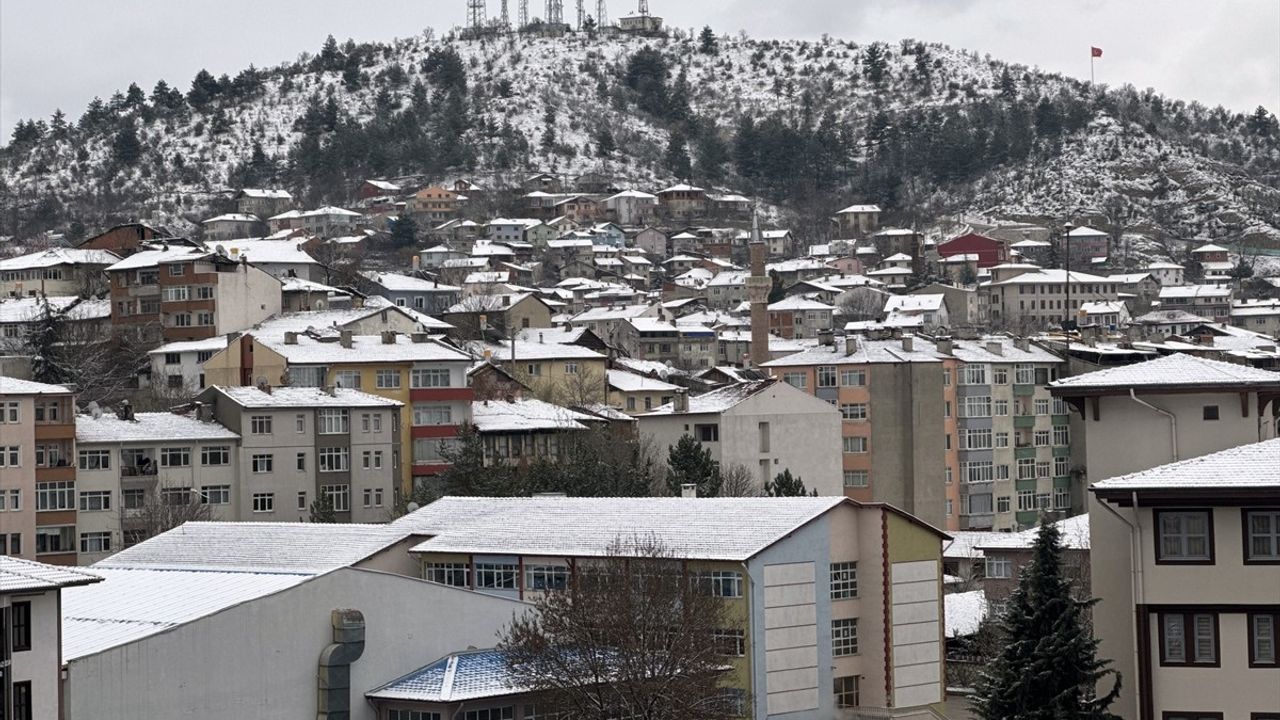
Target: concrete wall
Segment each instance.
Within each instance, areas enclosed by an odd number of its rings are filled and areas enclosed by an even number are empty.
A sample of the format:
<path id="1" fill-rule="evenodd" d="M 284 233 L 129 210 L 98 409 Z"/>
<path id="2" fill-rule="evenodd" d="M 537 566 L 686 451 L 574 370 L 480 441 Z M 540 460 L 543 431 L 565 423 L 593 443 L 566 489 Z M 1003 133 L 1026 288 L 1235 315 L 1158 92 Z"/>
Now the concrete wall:
<path id="1" fill-rule="evenodd" d="M 280 282 L 269 274 L 258 268 L 250 265 L 244 265 L 236 271 L 217 273 L 215 324 L 215 334 L 223 334 L 245 330 L 271 316 L 280 314 L 282 299 Z"/>
<path id="2" fill-rule="evenodd" d="M 29 602 L 31 606 L 31 650 L 11 653 L 10 680 L 14 682 L 31 681 L 31 687 L 34 718 L 58 718 L 59 692 L 60 649 L 58 644 L 47 639 L 59 637 L 59 627 L 61 616 L 59 590 L 42 592 L 0 595 L 0 607 L 6 607 L 15 602 Z"/>
<path id="3" fill-rule="evenodd" d="M 36 502 L 34 408 L 33 396 L 0 395 L 0 404 L 19 402 L 19 423 L 0 423 L 0 449 L 4 449 L 7 462 L 7 448 L 15 445 L 19 446 L 19 467 L 4 467 L 0 472 L 0 491 L 4 496 L 4 509 L 0 511 L 0 532 L 7 535 L 20 534 L 22 550 L 17 556 L 35 560 Z M 12 504 L 12 490 L 19 490 L 22 508 L 15 510 Z"/>
<path id="4" fill-rule="evenodd" d="M 375 720 L 375 713 L 361 695 L 370 690 L 456 650 L 495 646 L 499 631 L 528 606 L 521 603 L 441 586 L 410 578 L 357 569 L 340 569 L 285 591 L 233 607 L 165 632 L 69 663 L 66 720 L 132 720 L 143 717 L 197 717 L 206 720 L 275 720 L 317 716 L 317 665 L 321 651 L 332 642 L 331 610 L 345 608 L 360 609 L 367 625 L 364 655 L 351 666 L 352 719 Z"/>
<path id="5" fill-rule="evenodd" d="M 944 395 L 940 365 L 935 363 L 874 364 L 871 374 L 870 388 L 873 417 L 870 445 L 874 461 L 874 498 L 903 509 L 940 528 L 945 522 L 945 478 Z"/>

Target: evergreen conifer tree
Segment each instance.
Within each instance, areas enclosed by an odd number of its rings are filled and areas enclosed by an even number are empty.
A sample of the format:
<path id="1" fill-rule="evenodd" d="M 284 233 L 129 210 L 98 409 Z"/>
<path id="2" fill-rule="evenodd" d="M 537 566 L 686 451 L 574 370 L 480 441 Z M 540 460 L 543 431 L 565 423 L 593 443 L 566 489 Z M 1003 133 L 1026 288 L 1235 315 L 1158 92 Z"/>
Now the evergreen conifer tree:
<path id="1" fill-rule="evenodd" d="M 686 146 L 686 141 L 683 133 L 677 130 L 671 133 L 669 143 L 664 156 L 666 167 L 672 174 L 681 180 L 689 180 L 692 171 L 691 162 Z"/>
<path id="2" fill-rule="evenodd" d="M 1120 677 L 1107 660 L 1097 658 L 1098 641 L 1093 636 L 1083 615 L 1097 601 L 1072 598 L 1072 585 L 1062 572 L 1061 539 L 1057 526 L 1047 523 L 1042 524 L 1033 546 L 1031 563 L 1023 569 L 1019 581 L 999 622 L 1004 641 L 999 652 L 982 673 L 974 705 L 977 716 L 983 720 L 1111 720 L 1117 717 L 1106 710 L 1119 694 Z M 1096 695 L 1099 682 L 1111 675 L 1115 676 L 1111 690 L 1103 696 Z"/>
<path id="3" fill-rule="evenodd" d="M 713 55 L 718 54 L 719 51 L 717 38 L 710 26 L 704 26 L 699 37 L 699 52 L 705 54 Z"/>
<path id="4" fill-rule="evenodd" d="M 128 122 L 121 128 L 113 139 L 112 148 L 114 159 L 123 165 L 131 166 L 137 163 L 140 157 L 142 150 L 133 122 Z"/>
<path id="5" fill-rule="evenodd" d="M 811 492 L 807 490 L 801 478 L 790 473 L 789 469 L 784 469 L 781 473 L 777 474 L 773 480 L 765 482 L 764 489 L 765 495 L 772 497 L 794 497 L 811 495 L 817 497 L 816 489 Z"/>
<path id="6" fill-rule="evenodd" d="M 705 448 L 692 436 L 686 434 L 681 437 L 677 444 L 668 448 L 668 459 L 667 486 L 671 495 L 680 496 L 684 484 L 692 484 L 697 486 L 698 497 L 713 497 L 718 495 L 721 483 L 719 464 L 712 458 L 709 450 Z"/>

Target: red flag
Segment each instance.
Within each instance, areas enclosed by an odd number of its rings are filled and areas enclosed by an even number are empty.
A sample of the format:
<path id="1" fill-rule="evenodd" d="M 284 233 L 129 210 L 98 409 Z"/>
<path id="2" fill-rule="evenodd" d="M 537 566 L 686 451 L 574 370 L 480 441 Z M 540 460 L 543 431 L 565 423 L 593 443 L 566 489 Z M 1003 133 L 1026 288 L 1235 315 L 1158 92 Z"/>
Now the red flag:
<path id="1" fill-rule="evenodd" d="M 1096 47 L 1091 47 L 1091 57 L 1096 58 L 1102 57 L 1103 53 L 1103 49 Z"/>

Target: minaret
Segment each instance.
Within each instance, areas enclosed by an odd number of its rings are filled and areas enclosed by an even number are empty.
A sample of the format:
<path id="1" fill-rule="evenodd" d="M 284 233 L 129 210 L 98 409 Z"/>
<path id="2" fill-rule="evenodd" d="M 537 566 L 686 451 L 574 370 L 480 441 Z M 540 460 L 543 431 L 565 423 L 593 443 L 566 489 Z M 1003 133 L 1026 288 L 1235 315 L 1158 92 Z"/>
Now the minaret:
<path id="1" fill-rule="evenodd" d="M 751 273 L 746 282 L 747 297 L 750 304 L 751 318 L 751 346 L 750 357 L 752 366 L 758 367 L 770 359 L 768 341 L 769 337 L 767 307 L 768 297 L 772 288 L 772 282 L 765 270 L 765 261 L 767 249 L 761 238 L 758 222 L 758 214 L 753 212 L 752 234 L 749 244 Z"/>

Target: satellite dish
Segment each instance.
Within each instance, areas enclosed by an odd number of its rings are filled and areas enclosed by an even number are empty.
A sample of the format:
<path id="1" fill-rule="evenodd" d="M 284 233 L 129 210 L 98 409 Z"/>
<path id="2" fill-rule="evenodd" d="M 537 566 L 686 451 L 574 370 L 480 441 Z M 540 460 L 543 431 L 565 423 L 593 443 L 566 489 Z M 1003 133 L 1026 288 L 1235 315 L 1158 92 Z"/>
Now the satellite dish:
<path id="1" fill-rule="evenodd" d="M 87 407 L 89 414 L 95 419 L 101 418 L 102 411 L 97 401 L 91 401 Z"/>
<path id="2" fill-rule="evenodd" d="M 227 257 L 227 252 L 224 246 L 220 244 L 216 244 L 214 249 L 216 253 L 223 257 Z"/>
<path id="3" fill-rule="evenodd" d="M 411 513 L 416 511 L 421 508 L 418 503 L 414 502 L 410 502 L 406 507 L 407 511 Z"/>

